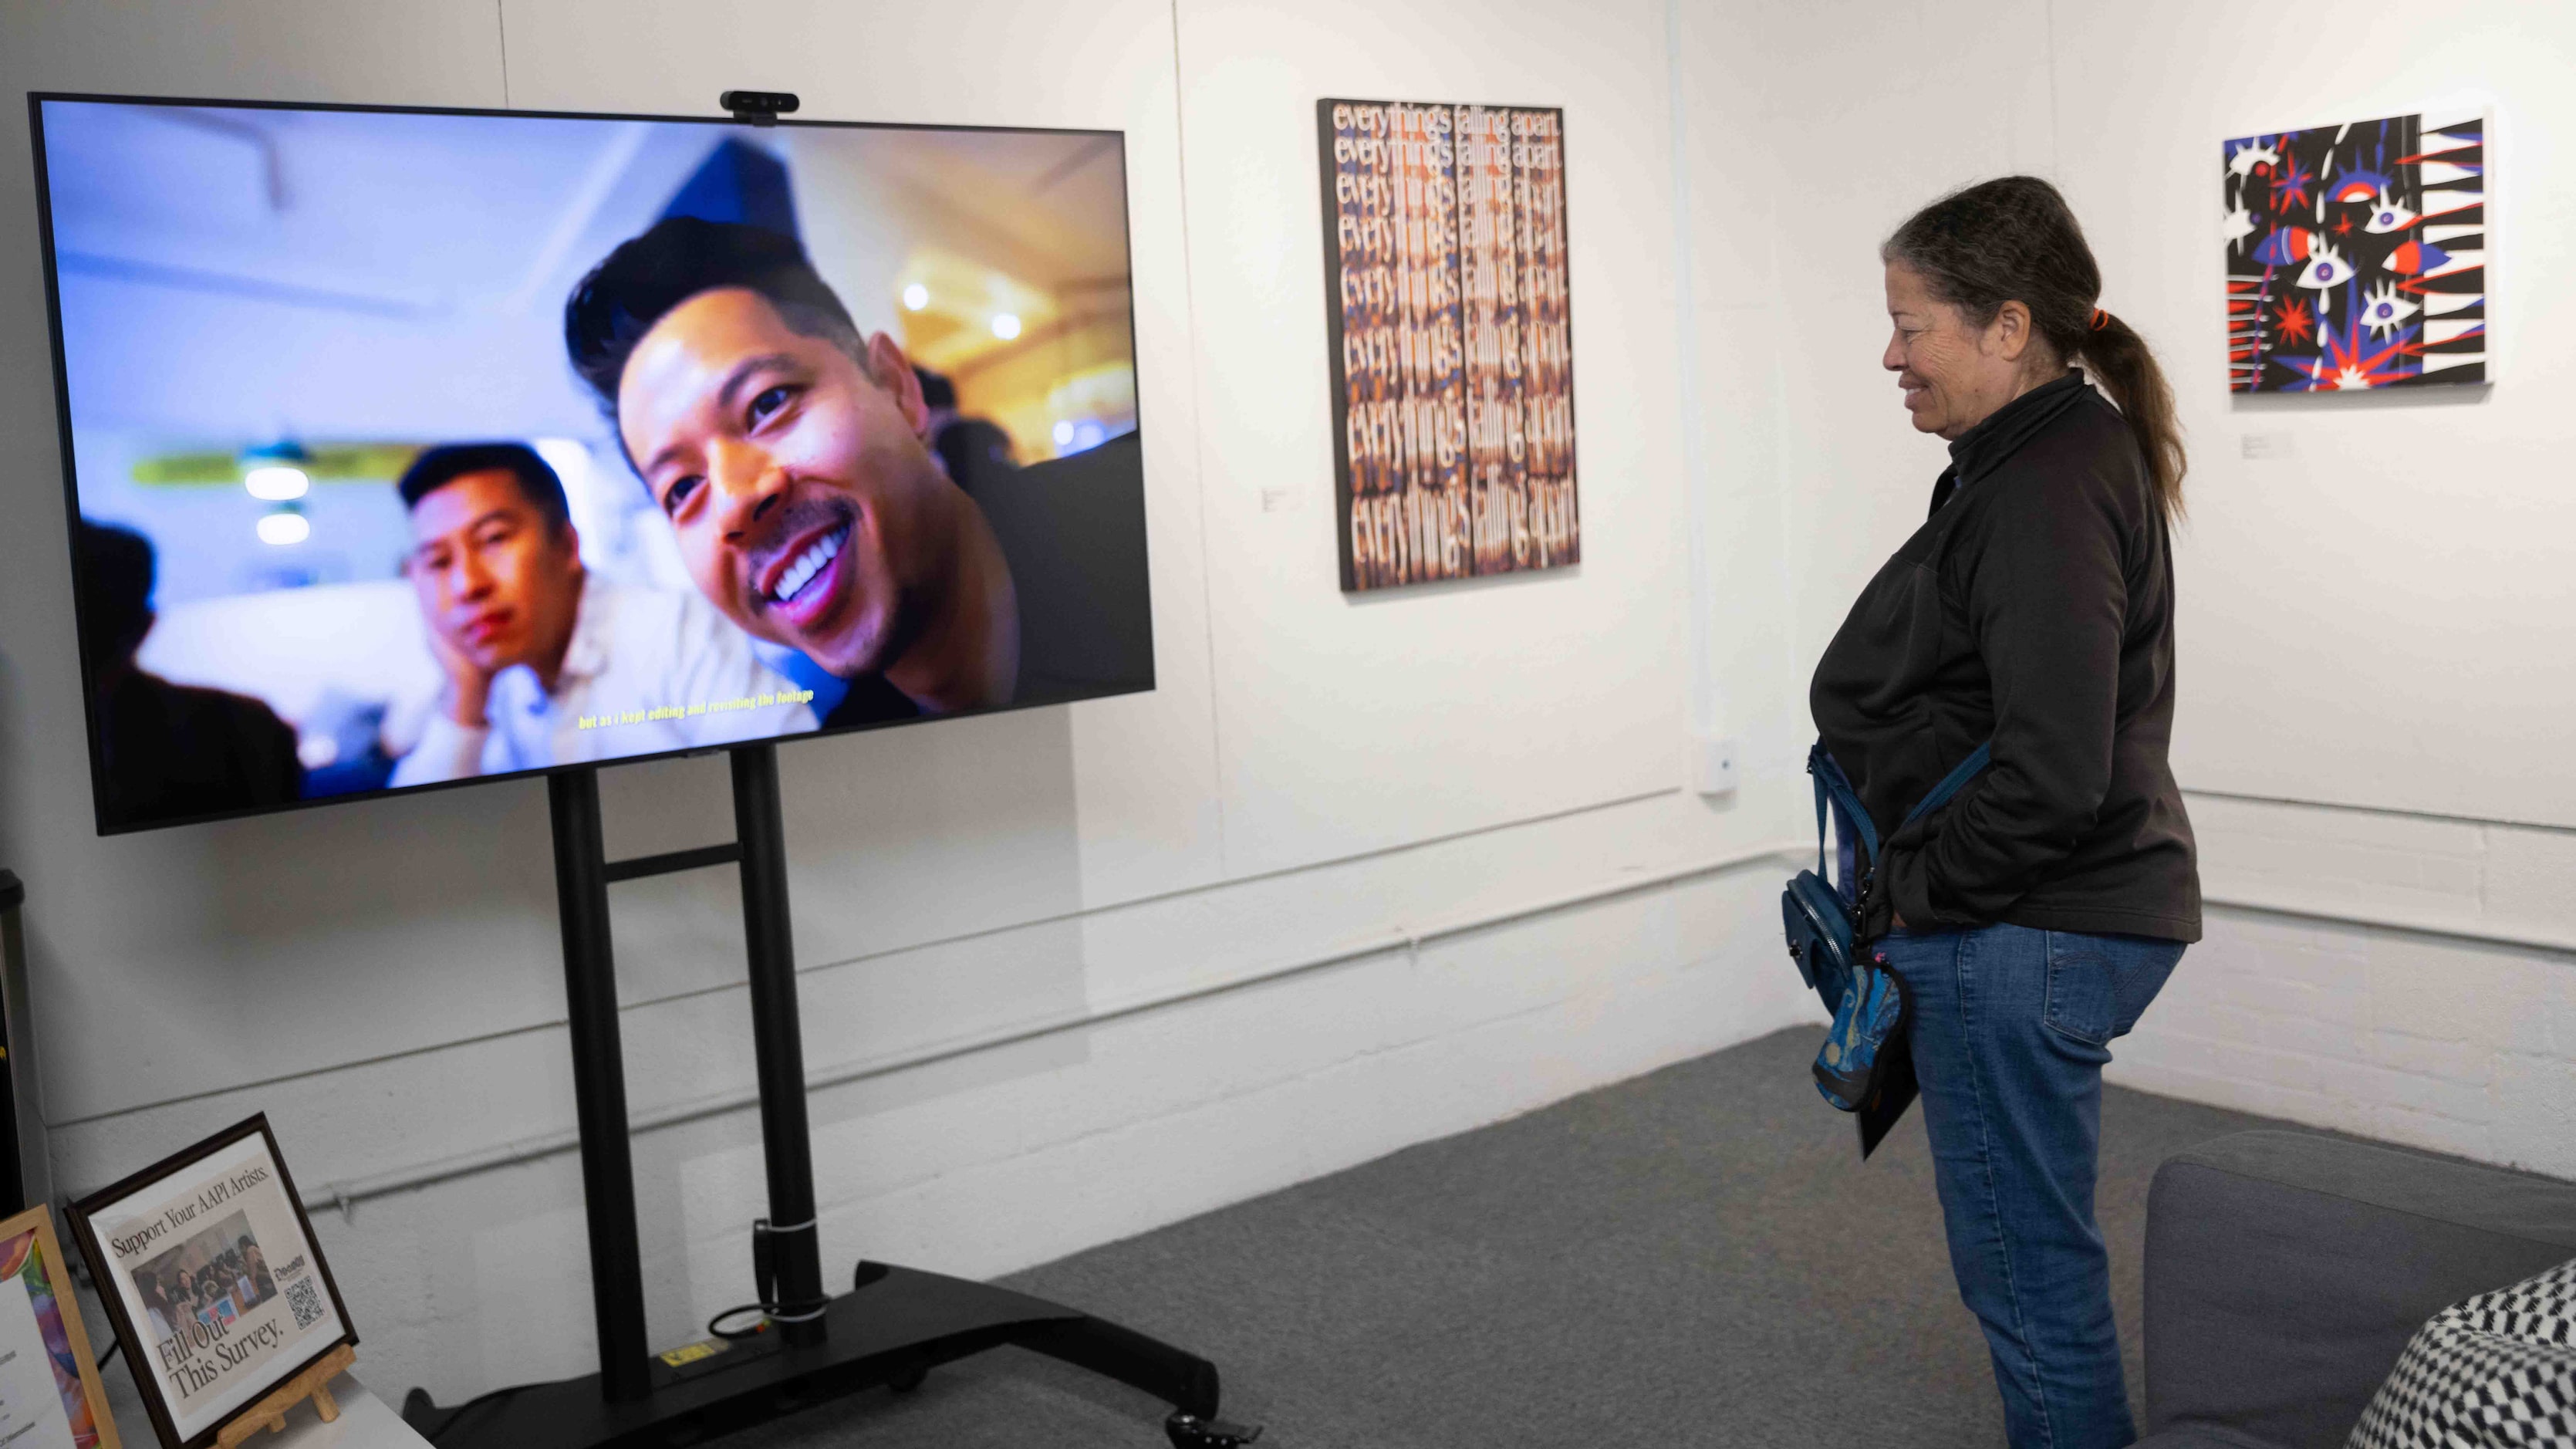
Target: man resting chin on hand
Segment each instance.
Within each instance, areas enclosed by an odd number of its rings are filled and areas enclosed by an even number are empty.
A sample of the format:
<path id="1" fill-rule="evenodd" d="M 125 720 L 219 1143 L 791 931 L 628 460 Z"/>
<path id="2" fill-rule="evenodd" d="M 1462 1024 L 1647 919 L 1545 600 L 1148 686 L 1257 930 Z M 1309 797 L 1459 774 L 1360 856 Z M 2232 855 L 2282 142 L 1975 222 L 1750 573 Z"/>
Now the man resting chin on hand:
<path id="1" fill-rule="evenodd" d="M 511 442 L 432 447 L 413 463 L 396 486 L 410 515 L 415 545 L 404 566 L 420 601 L 429 644 L 448 681 L 419 743 L 397 764 L 390 783 L 405 786 L 810 732 L 817 722 L 792 685 L 756 657 L 744 636 L 695 596 L 622 586 L 587 575 L 560 479 L 534 450 Z M 724 708 L 764 696 L 792 702 Z"/>

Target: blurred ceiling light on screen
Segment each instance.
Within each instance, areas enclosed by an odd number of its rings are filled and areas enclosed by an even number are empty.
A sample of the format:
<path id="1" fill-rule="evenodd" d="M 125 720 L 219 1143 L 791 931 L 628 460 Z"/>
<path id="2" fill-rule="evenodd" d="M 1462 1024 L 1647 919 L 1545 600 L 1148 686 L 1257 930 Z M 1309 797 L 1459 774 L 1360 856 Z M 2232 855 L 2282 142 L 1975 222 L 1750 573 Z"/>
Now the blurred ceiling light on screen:
<path id="1" fill-rule="evenodd" d="M 1054 423 L 1050 435 L 1059 456 L 1086 451 L 1099 446 L 1113 436 L 1109 426 L 1097 418 L 1086 417 L 1078 419 L 1060 419 Z"/>
<path id="2" fill-rule="evenodd" d="M 251 496 L 264 501 L 281 502 L 303 498 L 311 488 L 308 474 L 299 468 L 278 464 L 270 464 L 248 468 L 243 476 L 243 484 Z"/>
<path id="3" fill-rule="evenodd" d="M 1043 397 L 1044 416 L 1054 420 L 1046 433 L 1058 457 L 1089 450 L 1136 427 L 1135 379 L 1132 365 L 1122 360 L 1102 363 L 1062 377 Z"/>
<path id="4" fill-rule="evenodd" d="M 265 543 L 275 546 L 290 546 L 302 543 L 310 536 L 310 522 L 300 513 L 285 508 L 264 515 L 257 520 L 256 529 L 258 537 Z"/>
<path id="5" fill-rule="evenodd" d="M 907 310 L 917 312 L 924 310 L 929 304 L 930 296 L 927 287 L 919 283 L 911 283 L 904 288 L 901 295 L 902 302 Z"/>
<path id="6" fill-rule="evenodd" d="M 1016 276 L 970 249 L 958 250 L 942 244 L 912 247 L 893 274 L 903 283 L 894 295 L 900 303 L 900 339 L 915 363 L 958 380 L 1023 338 L 1053 328 L 1064 319 L 1065 305 L 1050 286 Z M 915 286 L 920 289 L 920 307 L 911 306 Z M 1043 425 L 1031 441 L 1043 438 Z"/>

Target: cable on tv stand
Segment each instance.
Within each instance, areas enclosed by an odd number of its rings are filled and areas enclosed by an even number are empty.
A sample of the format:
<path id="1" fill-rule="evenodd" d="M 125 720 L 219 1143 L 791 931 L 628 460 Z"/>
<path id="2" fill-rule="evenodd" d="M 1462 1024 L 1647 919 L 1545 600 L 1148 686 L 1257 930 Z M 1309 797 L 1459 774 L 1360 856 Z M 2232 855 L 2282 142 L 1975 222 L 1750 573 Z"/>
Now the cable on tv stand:
<path id="1" fill-rule="evenodd" d="M 761 743 L 731 752 L 736 843 L 615 862 L 606 860 L 596 768 L 554 774 L 549 789 L 600 1366 L 597 1374 L 510 1388 L 446 1409 L 415 1387 L 401 1406 L 407 1424 L 448 1449 L 652 1449 L 696 1443 L 877 1386 L 916 1388 L 933 1366 L 1012 1344 L 1125 1383 L 1174 1406 L 1165 1432 L 1180 1449 L 1233 1449 L 1261 1432 L 1218 1420 L 1219 1374 L 1210 1361 L 1079 1310 L 967 1279 L 863 1261 L 846 1295 L 824 1291 L 817 1233 L 806 1227 L 767 1233 L 761 1301 L 778 1306 L 770 1330 L 676 1364 L 647 1350 L 640 1247 L 608 911 L 610 883 L 735 862 L 740 867 L 770 1223 L 810 1225 L 816 1216 L 775 746 Z"/>

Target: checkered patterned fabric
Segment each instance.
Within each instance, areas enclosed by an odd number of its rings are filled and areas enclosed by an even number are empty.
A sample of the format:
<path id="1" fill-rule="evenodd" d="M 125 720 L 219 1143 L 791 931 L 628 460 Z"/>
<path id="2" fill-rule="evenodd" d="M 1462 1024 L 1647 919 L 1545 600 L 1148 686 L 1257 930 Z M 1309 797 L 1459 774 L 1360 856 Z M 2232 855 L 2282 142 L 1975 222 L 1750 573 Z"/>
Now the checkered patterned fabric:
<path id="1" fill-rule="evenodd" d="M 2576 1449 L 2576 1260 L 2520 1283 L 2467 1300 L 2435 1316 L 2414 1337 L 2353 1431 L 2346 1449 Z"/>

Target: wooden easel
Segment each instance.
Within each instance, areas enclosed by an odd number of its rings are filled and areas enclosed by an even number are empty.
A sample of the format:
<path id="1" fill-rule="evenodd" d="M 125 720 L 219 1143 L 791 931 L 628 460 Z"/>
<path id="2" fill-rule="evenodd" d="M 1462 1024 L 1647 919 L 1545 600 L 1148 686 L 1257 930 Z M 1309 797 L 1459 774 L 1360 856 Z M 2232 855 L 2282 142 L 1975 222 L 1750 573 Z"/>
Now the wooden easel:
<path id="1" fill-rule="evenodd" d="M 236 1449 L 259 1431 L 282 1432 L 289 1409 L 310 1397 L 322 1422 L 336 1422 L 340 1410 L 329 1388 L 330 1381 L 353 1366 L 353 1347 L 342 1343 L 221 1428 L 216 1439 L 217 1449 Z"/>

